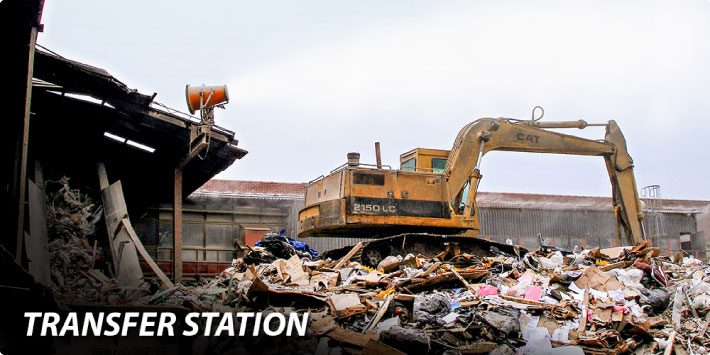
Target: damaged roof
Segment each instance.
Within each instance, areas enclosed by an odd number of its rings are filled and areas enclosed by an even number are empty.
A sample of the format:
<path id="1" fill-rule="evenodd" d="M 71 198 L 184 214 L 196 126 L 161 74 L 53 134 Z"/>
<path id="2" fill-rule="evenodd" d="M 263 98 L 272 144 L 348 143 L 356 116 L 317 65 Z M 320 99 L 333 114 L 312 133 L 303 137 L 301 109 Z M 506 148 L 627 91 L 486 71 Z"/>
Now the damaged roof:
<path id="1" fill-rule="evenodd" d="M 612 202 L 610 197 L 588 196 L 550 195 L 522 193 L 496 192 L 480 192 L 476 195 L 480 207 L 505 208 L 538 208 L 564 210 L 596 210 L 601 211 L 612 210 Z M 708 206 L 710 206 L 710 201 L 667 199 L 662 199 L 658 201 L 659 212 L 676 213 L 700 213 Z M 642 199 L 649 206 L 648 200 Z"/>
<path id="2" fill-rule="evenodd" d="M 270 182 L 264 181 L 222 180 L 224 179 L 212 179 L 193 193 L 200 196 L 211 197 L 244 198 L 275 199 L 304 199 L 304 195 L 307 184 L 303 183 Z"/>
<path id="3" fill-rule="evenodd" d="M 38 159 L 49 165 L 61 165 L 95 162 L 102 161 L 106 163 L 110 181 L 121 180 L 128 200 L 131 194 L 142 204 L 160 203 L 171 200 L 174 172 L 179 163 L 189 152 L 190 132 L 200 124 L 198 118 L 167 107 L 155 101 L 156 94 L 147 95 L 132 89 L 103 69 L 68 59 L 50 51 L 36 50 L 33 78 L 32 109 L 33 118 L 31 137 L 36 144 L 31 148 Z M 189 162 L 183 169 L 183 194 L 187 196 L 214 176 L 246 155 L 247 151 L 238 147 L 238 142 L 233 131 L 214 125 L 211 130 L 211 137 L 207 151 Z"/>

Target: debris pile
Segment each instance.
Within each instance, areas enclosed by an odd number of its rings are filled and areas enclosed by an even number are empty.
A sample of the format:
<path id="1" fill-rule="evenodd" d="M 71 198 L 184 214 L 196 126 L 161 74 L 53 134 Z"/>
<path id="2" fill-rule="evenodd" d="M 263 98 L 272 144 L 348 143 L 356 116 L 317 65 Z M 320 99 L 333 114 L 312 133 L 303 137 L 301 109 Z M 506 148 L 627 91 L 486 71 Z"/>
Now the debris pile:
<path id="1" fill-rule="evenodd" d="M 50 270 L 53 288 L 57 296 L 68 300 L 73 299 L 84 299 L 99 302 L 107 301 L 106 292 L 115 286 L 110 284 L 108 277 L 94 268 L 97 260 L 101 259 L 102 251 L 98 247 L 94 249 L 89 243 L 89 238 L 95 234 L 95 224 L 99 221 L 102 209 L 93 203 L 92 198 L 69 186 L 69 178 L 64 177 L 57 181 L 47 181 L 48 196 L 46 213 L 49 241 L 48 245 L 50 260 Z M 97 278 L 105 280 L 108 284 L 104 288 L 96 287 Z"/>
<path id="2" fill-rule="evenodd" d="M 446 249 L 458 251 L 445 260 L 425 255 L 389 256 L 382 260 L 376 269 L 368 268 L 354 258 L 363 244 L 358 244 L 344 257 L 334 260 L 312 260 L 294 255 L 267 263 L 254 262 L 253 258 L 238 259 L 217 278 L 232 289 L 222 301 L 225 306 L 255 309 L 311 311 L 310 332 L 319 339 L 316 348 L 309 351 L 356 350 L 414 353 L 450 353 L 544 354 L 557 352 L 567 354 L 653 354 L 658 353 L 697 354 L 710 352 L 710 338 L 705 336 L 710 316 L 710 266 L 689 256 L 675 264 L 647 242 L 636 246 L 586 250 L 576 253 L 545 246 L 533 252 L 523 252 L 519 255 L 473 256 L 447 244 Z"/>
<path id="3" fill-rule="evenodd" d="M 167 290 L 159 291 L 159 285 L 153 280 L 147 280 L 137 287 L 129 288 L 120 286 L 112 274 L 112 269 L 105 259 L 104 251 L 96 240 L 96 224 L 101 220 L 102 210 L 100 204 L 96 205 L 90 197 L 79 190 L 71 188 L 67 176 L 57 181 L 49 181 L 47 193 L 47 218 L 51 277 L 55 297 L 67 303 L 123 305 L 140 306 L 157 304 L 187 306 L 191 309 L 210 310 L 215 299 L 215 292 L 222 290 L 213 286 L 220 280 L 213 280 L 205 284 L 192 287 L 183 285 L 178 285 Z"/>
<path id="4" fill-rule="evenodd" d="M 238 350 L 254 346 L 270 347 L 276 351 L 291 349 L 309 353 L 352 352 L 424 353 L 565 354 L 701 354 L 710 352 L 710 337 L 706 336 L 710 317 L 710 266 L 692 257 L 665 258 L 648 241 L 636 246 L 586 250 L 572 252 L 543 245 L 537 250 L 529 252 L 518 246 L 511 255 L 493 246 L 489 253 L 472 255 L 455 243 L 443 243 L 438 254 L 386 255 L 372 268 L 362 263 L 363 243 L 356 244 L 340 257 L 315 259 L 311 249 L 281 235 L 270 234 L 218 276 L 191 286 L 179 285 L 161 290 L 152 279 L 137 288 L 121 288 L 94 265 L 102 253 L 88 243 L 99 214 L 89 199 L 68 187 L 68 181 L 63 181 L 61 187 L 49 197 L 50 251 L 55 291 L 66 300 L 137 306 L 174 305 L 190 310 L 220 312 L 310 312 L 309 337 L 281 339 L 198 338 L 193 346 L 206 349 Z"/>

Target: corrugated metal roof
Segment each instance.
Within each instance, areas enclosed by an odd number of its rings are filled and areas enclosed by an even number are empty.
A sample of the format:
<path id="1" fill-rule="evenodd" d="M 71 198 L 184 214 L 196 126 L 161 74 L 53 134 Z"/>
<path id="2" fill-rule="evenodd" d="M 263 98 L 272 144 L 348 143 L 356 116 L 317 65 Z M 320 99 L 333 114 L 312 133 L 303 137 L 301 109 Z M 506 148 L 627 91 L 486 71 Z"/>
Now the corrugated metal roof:
<path id="1" fill-rule="evenodd" d="M 220 179 L 211 179 L 197 190 L 203 192 L 215 192 L 241 194 L 266 195 L 283 195 L 304 196 L 307 184 L 303 183 L 272 182 L 266 181 L 225 180 Z"/>
<path id="2" fill-rule="evenodd" d="M 304 194 L 292 194 L 258 193 L 225 192 L 217 191 L 197 190 L 190 195 L 190 197 L 222 198 L 233 199 L 238 199 L 242 198 L 247 199 L 258 199 L 281 200 L 304 200 Z"/>
<path id="3" fill-rule="evenodd" d="M 478 192 L 477 200 L 480 207 L 505 208 L 525 208 L 567 210 L 588 210 L 607 211 L 612 209 L 611 197 L 589 196 L 551 195 L 523 193 L 497 192 Z M 286 199 L 303 198 L 307 183 L 293 183 L 258 181 L 226 180 L 214 179 L 209 181 L 195 192 L 215 197 L 237 198 L 242 197 L 268 199 Z M 661 211 L 673 213 L 699 213 L 710 206 L 710 201 L 694 200 L 662 199 L 660 203 Z"/>
<path id="4" fill-rule="evenodd" d="M 603 211 L 612 209 L 611 197 L 587 196 L 551 195 L 519 193 L 493 192 L 479 192 L 477 198 L 480 207 L 513 208 L 536 208 L 574 210 L 594 210 Z M 710 201 L 692 200 L 662 199 L 659 204 L 662 212 L 689 213 L 699 213 L 710 205 Z"/>

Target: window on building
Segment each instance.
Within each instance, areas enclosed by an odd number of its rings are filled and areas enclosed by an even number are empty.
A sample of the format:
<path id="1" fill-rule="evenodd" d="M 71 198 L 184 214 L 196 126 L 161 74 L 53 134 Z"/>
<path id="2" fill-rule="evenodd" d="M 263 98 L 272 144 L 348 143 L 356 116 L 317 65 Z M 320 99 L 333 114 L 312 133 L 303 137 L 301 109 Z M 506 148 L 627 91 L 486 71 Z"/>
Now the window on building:
<path id="1" fill-rule="evenodd" d="M 416 158 L 411 158 L 401 163 L 401 170 L 404 171 L 415 171 L 416 169 Z"/>
<path id="2" fill-rule="evenodd" d="M 687 233 L 681 232 L 679 238 L 681 249 L 685 251 L 691 251 L 692 249 L 691 237 L 690 233 Z"/>
<path id="3" fill-rule="evenodd" d="M 444 173 L 447 160 L 448 159 L 438 158 L 432 158 L 432 171 L 435 173 Z"/>

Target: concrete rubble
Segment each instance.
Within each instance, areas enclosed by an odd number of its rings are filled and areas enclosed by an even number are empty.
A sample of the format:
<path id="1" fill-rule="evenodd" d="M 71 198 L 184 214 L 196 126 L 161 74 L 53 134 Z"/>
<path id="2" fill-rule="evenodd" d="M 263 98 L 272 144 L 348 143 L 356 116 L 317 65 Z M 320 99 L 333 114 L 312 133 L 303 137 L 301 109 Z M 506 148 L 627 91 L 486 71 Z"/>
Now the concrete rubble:
<path id="1" fill-rule="evenodd" d="M 457 248 L 455 253 L 439 253 L 446 258 L 420 255 L 393 255 L 384 259 L 375 269 L 359 264 L 356 256 L 361 243 L 340 259 L 317 259 L 272 236 L 261 246 L 253 247 L 215 278 L 161 290 L 155 281 L 148 279 L 138 288 L 120 288 L 108 271 L 102 250 L 94 248 L 89 241 L 100 208 L 63 182 L 49 198 L 50 254 L 55 297 L 66 303 L 77 302 L 131 306 L 172 305 L 191 310 L 221 312 L 235 311 L 310 312 L 309 337 L 282 339 L 197 338 L 193 346 L 194 351 L 242 352 L 248 343 L 281 350 L 292 349 L 310 353 L 330 353 L 543 354 L 702 354 L 710 352 L 710 337 L 706 336 L 710 315 L 710 265 L 690 257 L 665 257 L 647 242 L 631 247 L 568 251 L 542 245 L 538 250 L 511 255 L 499 251 L 496 256 L 472 256 Z"/>

